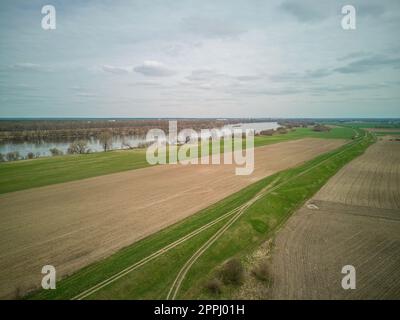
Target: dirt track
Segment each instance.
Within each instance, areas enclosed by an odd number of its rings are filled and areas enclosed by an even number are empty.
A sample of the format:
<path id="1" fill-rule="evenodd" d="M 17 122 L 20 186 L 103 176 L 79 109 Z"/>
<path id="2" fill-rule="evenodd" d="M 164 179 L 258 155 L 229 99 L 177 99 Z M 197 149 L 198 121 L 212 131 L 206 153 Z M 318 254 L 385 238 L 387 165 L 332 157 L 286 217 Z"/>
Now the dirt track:
<path id="1" fill-rule="evenodd" d="M 293 215 L 282 230 L 278 233 L 272 253 L 272 276 L 273 282 L 271 298 L 286 299 L 400 299 L 400 142 L 379 141 L 368 149 L 365 154 L 348 164 L 326 184 L 308 204 L 316 206 L 312 209 L 306 205 Z M 349 264 L 356 268 L 357 290 L 343 290 L 340 282 L 344 276 L 341 272 L 342 267 Z"/>
<path id="2" fill-rule="evenodd" d="M 170 165 L 147 168 L 50 186 L 1 195 L 0 200 L 1 213 L 0 218 L 0 297 L 13 297 L 39 285 L 41 280 L 41 267 L 46 264 L 55 265 L 58 277 L 68 274 L 92 262 L 107 256 L 121 248 L 178 221 L 264 177 L 312 158 L 319 154 L 340 146 L 345 141 L 333 140 L 303 139 L 257 148 L 255 154 L 255 172 L 249 176 L 235 176 L 233 165 L 194 165 L 190 166 Z"/>

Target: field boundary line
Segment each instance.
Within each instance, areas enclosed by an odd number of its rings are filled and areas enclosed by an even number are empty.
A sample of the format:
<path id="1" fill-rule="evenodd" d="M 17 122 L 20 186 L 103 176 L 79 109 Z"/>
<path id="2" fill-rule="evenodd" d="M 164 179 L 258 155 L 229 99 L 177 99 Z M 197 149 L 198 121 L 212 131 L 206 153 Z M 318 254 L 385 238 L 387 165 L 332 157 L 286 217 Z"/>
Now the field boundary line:
<path id="1" fill-rule="evenodd" d="M 227 213 L 212 221 L 204 225 L 184 236 L 162 248 L 142 259 L 130 266 L 120 271 L 109 278 L 104 280 L 96 285 L 92 287 L 73 297 L 71 300 L 80 300 L 92 294 L 129 273 L 130 272 L 144 264 L 156 258 L 162 254 L 167 252 L 178 245 L 188 240 L 196 235 L 212 226 L 233 214 L 239 209 L 235 208 Z"/>
<path id="2" fill-rule="evenodd" d="M 96 292 L 115 281 L 148 262 L 156 258 L 172 249 L 178 245 L 183 243 L 198 234 L 234 214 L 238 211 L 242 209 L 247 203 L 240 206 L 229 211 L 223 215 L 215 219 L 177 240 L 162 248 L 128 267 L 115 274 L 109 278 L 104 280 L 96 285 L 73 297 L 71 300 L 81 300 Z M 259 193 L 264 191 L 268 187 L 270 187 L 280 180 L 280 178 L 278 178 L 273 181 L 266 187 L 259 191 Z"/>
<path id="3" fill-rule="evenodd" d="M 245 211 L 249 207 L 257 201 L 260 197 L 264 196 L 277 189 L 281 187 L 287 183 L 309 172 L 317 167 L 338 156 L 349 150 L 352 145 L 362 141 L 363 137 L 358 140 L 350 142 L 346 145 L 344 150 L 330 156 L 326 159 L 316 164 L 296 175 L 284 181 L 279 184 L 268 190 L 264 193 L 256 196 L 245 203 L 246 207 L 242 210 L 239 210 L 234 217 L 230 220 L 223 226 L 205 243 L 195 252 L 183 266 L 179 272 L 172 285 L 167 296 L 167 300 L 171 299 L 174 300 L 177 295 L 181 285 L 186 275 L 191 267 L 204 252 L 235 222 Z"/>
<path id="4" fill-rule="evenodd" d="M 188 234 L 160 249 L 146 257 L 133 264 L 86 290 L 74 296 L 71 300 L 82 300 L 121 278 L 145 264 L 153 260 L 172 249 L 181 244 L 205 230 L 211 227 L 221 221 L 233 215 L 235 215 L 230 221 L 231 221 L 236 217 L 237 213 L 246 210 L 242 210 L 251 200 L 255 200 L 250 204 L 252 204 L 260 198 L 258 197 L 265 196 L 264 191 L 270 192 L 295 178 L 296 178 L 312 169 L 316 166 L 320 165 L 326 161 L 332 159 L 330 158 L 336 156 L 348 150 L 348 147 L 363 139 L 360 140 L 352 141 L 344 145 L 345 149 L 336 154 L 335 154 L 318 164 L 313 166 L 305 171 L 273 187 L 269 190 L 273 184 L 277 182 L 280 178 L 273 181 L 257 193 L 252 199 L 236 208 L 235 208 L 221 216 L 194 230 Z M 235 219 L 232 223 L 237 220 Z M 221 230 L 220 228 L 217 232 Z"/>

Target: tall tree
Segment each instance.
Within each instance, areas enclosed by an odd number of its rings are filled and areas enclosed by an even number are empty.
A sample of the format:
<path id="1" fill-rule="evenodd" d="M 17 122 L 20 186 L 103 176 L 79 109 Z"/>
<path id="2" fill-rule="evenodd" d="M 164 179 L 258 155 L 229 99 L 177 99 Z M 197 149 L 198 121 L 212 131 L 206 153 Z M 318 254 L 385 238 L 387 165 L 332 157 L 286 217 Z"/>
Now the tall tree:
<path id="1" fill-rule="evenodd" d="M 111 149 L 112 147 L 112 135 L 110 131 L 103 131 L 99 136 L 99 140 L 103 148 L 104 152 L 105 152 Z"/>

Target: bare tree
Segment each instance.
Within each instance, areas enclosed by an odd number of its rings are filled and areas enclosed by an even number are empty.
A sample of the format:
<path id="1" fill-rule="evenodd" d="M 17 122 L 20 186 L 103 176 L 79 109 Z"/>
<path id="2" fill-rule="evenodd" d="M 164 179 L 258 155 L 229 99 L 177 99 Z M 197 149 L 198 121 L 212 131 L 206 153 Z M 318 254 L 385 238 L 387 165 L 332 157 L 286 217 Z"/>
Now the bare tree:
<path id="1" fill-rule="evenodd" d="M 63 155 L 63 152 L 60 150 L 56 148 L 53 148 L 49 149 L 49 150 L 52 156 L 58 156 Z"/>
<path id="2" fill-rule="evenodd" d="M 80 154 L 89 153 L 90 151 L 87 147 L 87 142 L 82 140 L 78 140 L 80 141 L 75 141 L 69 145 L 67 152 L 70 154 Z"/>
<path id="3" fill-rule="evenodd" d="M 6 154 L 6 159 L 9 161 L 15 161 L 20 159 L 20 156 L 18 151 L 13 151 L 15 152 L 10 152 Z"/>
<path id="4" fill-rule="evenodd" d="M 112 136 L 111 132 L 107 131 L 103 131 L 99 136 L 99 140 L 103 148 L 104 152 L 108 151 L 109 150 L 112 148 Z"/>

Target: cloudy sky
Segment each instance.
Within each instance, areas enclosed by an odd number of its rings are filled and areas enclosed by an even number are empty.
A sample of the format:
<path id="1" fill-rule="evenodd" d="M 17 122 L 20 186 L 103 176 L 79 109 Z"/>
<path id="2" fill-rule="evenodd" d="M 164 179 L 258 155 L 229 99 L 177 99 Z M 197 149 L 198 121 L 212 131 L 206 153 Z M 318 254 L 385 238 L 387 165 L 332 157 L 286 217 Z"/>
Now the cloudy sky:
<path id="1" fill-rule="evenodd" d="M 0 117 L 108 117 L 338 117 L 400 117 L 400 45 L 399 41 L 400 19 L 400 1 L 394 0 L 373 1 L 245 0 L 217 1 L 213 0 L 77 1 L 1 0 L 0 5 Z M 41 25 L 41 7 L 51 3 L 56 9 L 56 30 L 42 30 Z M 346 3 L 356 7 L 356 30 L 343 30 L 341 9 Z"/>

